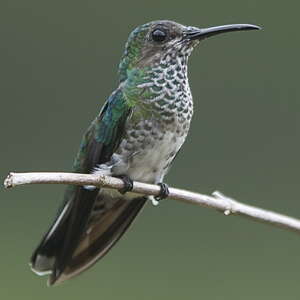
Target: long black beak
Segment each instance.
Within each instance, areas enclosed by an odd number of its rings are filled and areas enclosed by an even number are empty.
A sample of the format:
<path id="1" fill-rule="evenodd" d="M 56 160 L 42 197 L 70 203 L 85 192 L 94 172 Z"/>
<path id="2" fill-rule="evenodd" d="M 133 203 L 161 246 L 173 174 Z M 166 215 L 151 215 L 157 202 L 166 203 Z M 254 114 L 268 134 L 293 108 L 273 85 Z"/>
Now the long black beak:
<path id="1" fill-rule="evenodd" d="M 205 28 L 203 29 L 192 27 L 186 32 L 185 37 L 186 39 L 193 40 L 200 40 L 216 35 L 228 32 L 235 31 L 255 30 L 259 30 L 262 28 L 260 27 L 255 25 L 249 24 L 231 24 L 229 25 L 225 25 L 213 27 Z"/>

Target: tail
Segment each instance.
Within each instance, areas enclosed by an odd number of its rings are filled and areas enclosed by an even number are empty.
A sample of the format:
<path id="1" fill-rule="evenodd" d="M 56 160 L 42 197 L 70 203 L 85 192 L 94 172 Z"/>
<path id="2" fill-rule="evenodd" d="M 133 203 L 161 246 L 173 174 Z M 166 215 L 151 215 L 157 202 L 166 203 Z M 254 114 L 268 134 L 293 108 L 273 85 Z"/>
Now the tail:
<path id="1" fill-rule="evenodd" d="M 73 187 L 73 194 L 71 200 L 68 201 L 61 210 L 56 219 L 34 252 L 31 258 L 31 266 L 33 271 L 40 275 L 51 274 L 47 284 L 51 285 L 60 283 L 77 275 L 93 265 L 96 261 L 105 255 L 120 238 L 130 225 L 144 205 L 147 199 L 146 197 L 130 198 L 121 195 L 117 192 L 109 192 L 102 190 L 88 190 L 82 187 Z"/>

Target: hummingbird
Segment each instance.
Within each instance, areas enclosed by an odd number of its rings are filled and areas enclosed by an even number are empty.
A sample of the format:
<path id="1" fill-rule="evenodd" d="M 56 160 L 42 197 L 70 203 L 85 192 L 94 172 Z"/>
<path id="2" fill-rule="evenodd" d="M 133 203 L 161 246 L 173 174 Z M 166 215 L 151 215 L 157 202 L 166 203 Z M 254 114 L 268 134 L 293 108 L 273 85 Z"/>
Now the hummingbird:
<path id="1" fill-rule="evenodd" d="M 67 186 L 63 203 L 53 223 L 32 255 L 30 264 L 33 271 L 39 275 L 49 275 L 48 284 L 54 285 L 74 277 L 92 266 L 109 251 L 125 232 L 142 209 L 149 197 L 132 193 L 133 181 L 160 185 L 160 194 L 152 201 L 158 201 L 168 196 L 169 192 L 164 178 L 187 136 L 193 113 L 193 101 L 188 79 L 187 66 L 189 57 L 195 47 L 202 43 L 203 39 L 227 32 L 260 29 L 259 26 L 248 24 L 234 24 L 205 28 L 186 26 L 167 20 L 158 20 L 142 25 L 133 30 L 129 36 L 118 70 L 119 84 L 108 98 L 100 111 L 83 136 L 73 167 L 74 172 L 100 174 L 118 177 L 124 181 L 124 188 L 120 190 L 110 190 L 93 186 Z"/>

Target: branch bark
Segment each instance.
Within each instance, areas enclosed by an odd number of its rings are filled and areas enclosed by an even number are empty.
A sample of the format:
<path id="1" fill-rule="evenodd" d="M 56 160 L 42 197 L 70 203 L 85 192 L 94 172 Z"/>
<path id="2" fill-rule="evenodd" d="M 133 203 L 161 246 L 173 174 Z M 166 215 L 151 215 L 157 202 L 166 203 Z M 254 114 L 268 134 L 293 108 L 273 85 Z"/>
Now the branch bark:
<path id="1" fill-rule="evenodd" d="M 215 209 L 223 212 L 225 216 L 232 215 L 238 215 L 250 218 L 250 219 L 282 228 L 287 230 L 296 232 L 300 235 L 300 220 L 267 210 L 244 204 L 226 196 L 217 191 L 210 196 L 175 188 L 169 188 L 170 193 L 169 198 L 179 201 Z M 4 183 L 5 188 L 10 188 L 21 185 L 30 184 L 62 184 L 85 185 L 93 185 L 98 187 L 114 189 L 119 189 L 123 187 L 123 181 L 117 178 L 106 176 L 89 174 L 67 173 L 41 172 L 43 173 L 10 173 L 5 180 Z M 160 190 L 160 186 L 138 182 L 134 182 L 133 188 L 132 192 L 145 195 L 151 195 L 155 196 L 159 194 Z"/>

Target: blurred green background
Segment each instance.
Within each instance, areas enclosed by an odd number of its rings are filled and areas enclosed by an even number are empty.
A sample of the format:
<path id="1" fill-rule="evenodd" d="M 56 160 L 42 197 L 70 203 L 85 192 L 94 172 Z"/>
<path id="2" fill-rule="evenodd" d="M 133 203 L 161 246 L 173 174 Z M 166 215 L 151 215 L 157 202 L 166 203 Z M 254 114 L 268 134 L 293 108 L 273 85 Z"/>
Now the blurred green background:
<path id="1" fill-rule="evenodd" d="M 138 25 L 154 19 L 172 19 L 182 23 L 197 26 L 209 26 L 230 23 L 252 23 L 264 26 L 264 31 L 226 34 L 207 40 L 193 53 L 189 65 L 190 80 L 195 104 L 195 112 L 190 136 L 167 178 L 170 185 L 208 194 L 217 189 L 243 202 L 300 217 L 299 180 L 300 121 L 299 80 L 299 1 L 187 1 L 126 1 L 120 2 L 84 1 L 2 0 L 0 5 L 1 107 L 1 179 L 10 171 L 69 171 L 82 135 L 91 120 L 95 117 L 106 98 L 117 85 L 116 69 L 129 32 Z M 52 220 L 61 200 L 64 187 L 55 185 L 21 187 L 8 191 L 1 190 L 0 299 L 184 299 L 299 299 L 300 240 L 298 235 L 237 217 L 225 217 L 216 211 L 165 200 L 158 208 L 148 205 L 132 228 L 108 255 L 82 276 L 55 288 L 46 288 L 46 278 L 37 277 L 29 270 L 28 261 L 31 253 Z"/>

